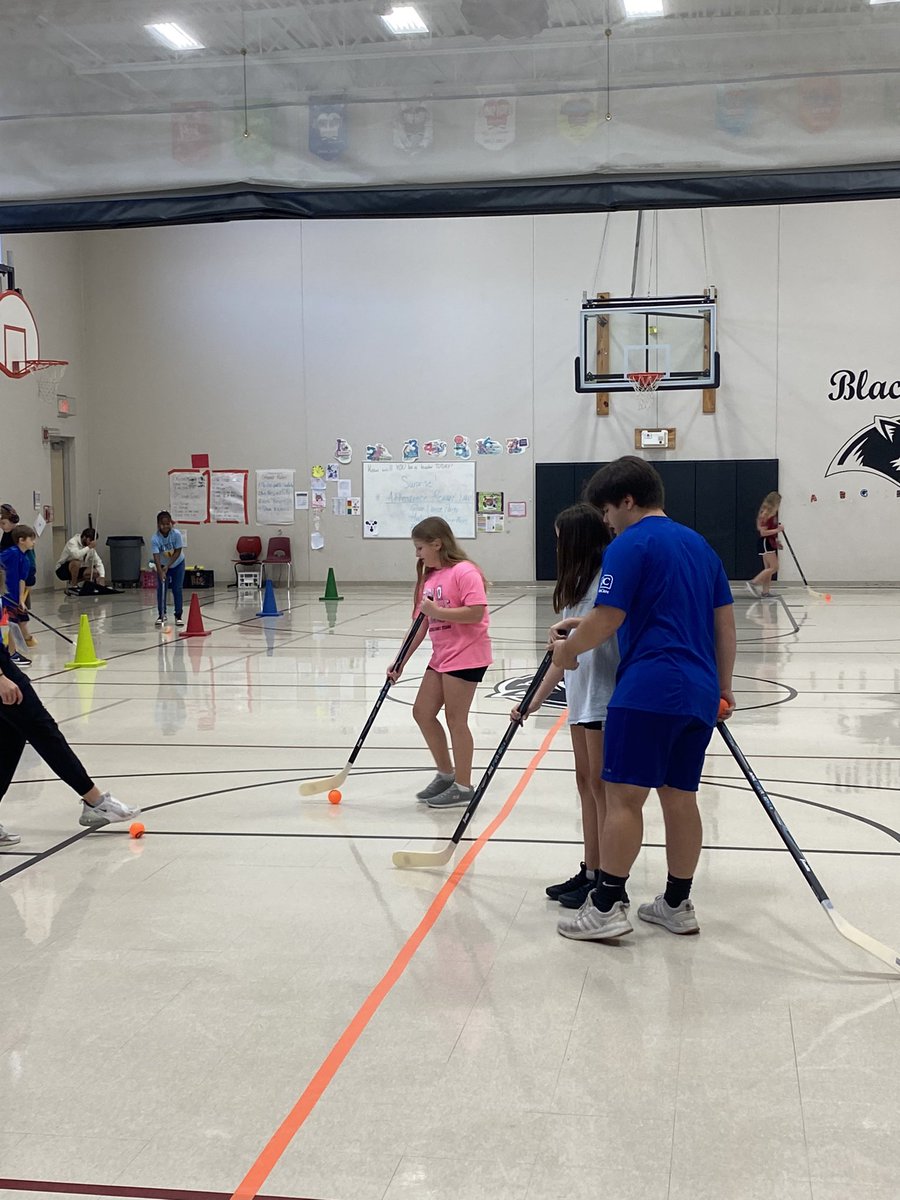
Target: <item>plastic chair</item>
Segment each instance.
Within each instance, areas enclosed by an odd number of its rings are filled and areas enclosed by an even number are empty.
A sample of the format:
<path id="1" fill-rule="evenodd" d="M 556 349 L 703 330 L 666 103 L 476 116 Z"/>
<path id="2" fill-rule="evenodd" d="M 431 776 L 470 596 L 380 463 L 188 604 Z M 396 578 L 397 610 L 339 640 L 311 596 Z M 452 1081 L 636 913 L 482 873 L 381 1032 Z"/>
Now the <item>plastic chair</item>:
<path id="1" fill-rule="evenodd" d="M 287 568 L 288 578 L 288 588 L 292 583 L 292 554 L 290 538 L 282 536 L 269 537 L 266 553 L 266 557 L 261 560 L 262 570 L 262 583 L 266 583 L 266 566 L 279 566 Z"/>
<path id="2" fill-rule="evenodd" d="M 238 575 L 241 569 L 246 570 L 254 569 L 261 572 L 260 556 L 262 552 L 262 539 L 257 536 L 244 535 L 238 538 L 235 550 L 238 557 L 232 560 L 235 572 L 235 582 L 229 586 L 238 586 Z"/>

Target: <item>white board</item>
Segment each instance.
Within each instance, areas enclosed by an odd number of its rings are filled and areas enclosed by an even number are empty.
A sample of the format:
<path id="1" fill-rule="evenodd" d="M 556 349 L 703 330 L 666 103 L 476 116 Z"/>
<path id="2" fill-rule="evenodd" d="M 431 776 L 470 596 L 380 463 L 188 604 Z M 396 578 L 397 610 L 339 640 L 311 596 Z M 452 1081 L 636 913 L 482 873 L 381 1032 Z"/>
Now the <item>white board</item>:
<path id="1" fill-rule="evenodd" d="M 427 516 L 440 516 L 448 523 L 458 539 L 471 539 L 475 538 L 475 462 L 364 462 L 363 533 L 364 538 L 409 538 L 412 528 Z"/>

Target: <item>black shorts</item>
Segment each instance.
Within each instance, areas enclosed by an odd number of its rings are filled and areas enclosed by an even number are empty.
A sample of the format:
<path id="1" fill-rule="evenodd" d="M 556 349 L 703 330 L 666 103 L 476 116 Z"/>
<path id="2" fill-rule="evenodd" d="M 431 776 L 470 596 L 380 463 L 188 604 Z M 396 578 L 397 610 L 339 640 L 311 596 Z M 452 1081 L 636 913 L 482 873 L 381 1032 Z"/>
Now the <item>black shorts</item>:
<path id="1" fill-rule="evenodd" d="M 604 721 L 586 721 L 584 722 L 577 722 L 573 723 L 574 726 L 596 731 L 602 731 L 604 728 Z"/>
<path id="2" fill-rule="evenodd" d="M 57 578 L 63 581 L 70 581 L 69 563 L 75 560 L 69 560 L 67 563 L 57 566 L 55 573 Z M 84 566 L 80 566 L 77 575 L 77 579 L 82 579 L 88 573 L 88 569 Z"/>
<path id="3" fill-rule="evenodd" d="M 480 683 L 483 679 L 489 666 L 478 667 L 444 672 L 442 673 L 469 682 L 476 683 Z"/>

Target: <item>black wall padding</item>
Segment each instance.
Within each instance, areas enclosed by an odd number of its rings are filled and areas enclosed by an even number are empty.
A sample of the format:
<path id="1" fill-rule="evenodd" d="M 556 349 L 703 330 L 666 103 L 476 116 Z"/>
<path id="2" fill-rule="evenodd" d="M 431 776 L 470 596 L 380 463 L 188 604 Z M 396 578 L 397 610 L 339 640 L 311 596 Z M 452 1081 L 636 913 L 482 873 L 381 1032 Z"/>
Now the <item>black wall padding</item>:
<path id="1" fill-rule="evenodd" d="M 707 539 L 720 556 L 730 580 L 751 579 L 761 567 L 755 530 L 755 517 L 763 496 L 778 488 L 778 459 L 763 460 L 689 461 L 654 462 L 666 488 L 666 512 L 672 519 L 696 529 Z M 555 518 L 560 511 L 580 498 L 584 483 L 602 463 L 537 463 L 535 469 L 535 579 L 556 580 Z"/>
<path id="2" fill-rule="evenodd" d="M 336 219 L 516 215 L 784 204 L 895 198 L 900 197 L 900 163 L 893 163 L 753 173 L 690 174 L 617 178 L 590 176 L 419 186 L 399 185 L 298 190 L 278 187 L 250 187 L 236 183 L 213 190 L 129 196 L 0 202 L 0 231 L 7 233 L 100 229 L 264 219 Z"/>

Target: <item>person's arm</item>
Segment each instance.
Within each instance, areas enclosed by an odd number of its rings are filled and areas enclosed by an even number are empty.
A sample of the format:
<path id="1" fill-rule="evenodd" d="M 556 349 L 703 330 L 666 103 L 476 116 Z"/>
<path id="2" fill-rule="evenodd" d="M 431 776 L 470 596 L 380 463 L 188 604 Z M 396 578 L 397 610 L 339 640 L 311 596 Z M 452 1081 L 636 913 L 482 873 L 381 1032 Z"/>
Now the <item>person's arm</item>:
<path id="1" fill-rule="evenodd" d="M 0 658 L 0 703 L 4 706 L 8 706 L 22 703 L 23 696 L 21 690 L 17 684 L 4 673 L 3 668 L 5 660 L 5 655 Z"/>
<path id="2" fill-rule="evenodd" d="M 480 622 L 483 618 L 486 606 L 485 604 L 470 605 L 453 608 L 443 608 L 434 601 L 423 597 L 420 606 L 420 610 L 431 619 L 445 620 L 451 623 L 467 624 Z"/>
<path id="3" fill-rule="evenodd" d="M 577 668 L 577 660 L 579 655 L 600 645 L 615 634 L 625 619 L 626 612 L 618 608 L 602 604 L 594 608 L 565 639 L 557 642 L 553 652 L 553 664 L 566 670 L 573 670 Z"/>
<path id="4" fill-rule="evenodd" d="M 714 634 L 717 671 L 721 696 L 728 702 L 729 708 L 735 708 L 735 699 L 733 691 L 733 673 L 737 644 L 733 605 L 729 603 L 714 609 Z"/>
<path id="5" fill-rule="evenodd" d="M 410 646 L 409 650 L 400 664 L 394 670 L 393 665 L 389 667 L 386 673 L 387 677 L 394 683 L 398 680 L 406 664 L 421 644 L 427 633 L 427 622 L 423 622 L 417 631 Z"/>
<path id="6" fill-rule="evenodd" d="M 564 673 L 563 669 L 551 666 L 548 670 L 527 711 L 523 714 L 518 706 L 513 708 L 510 715 L 510 719 L 520 723 L 538 711 L 543 703 L 563 679 Z"/>

